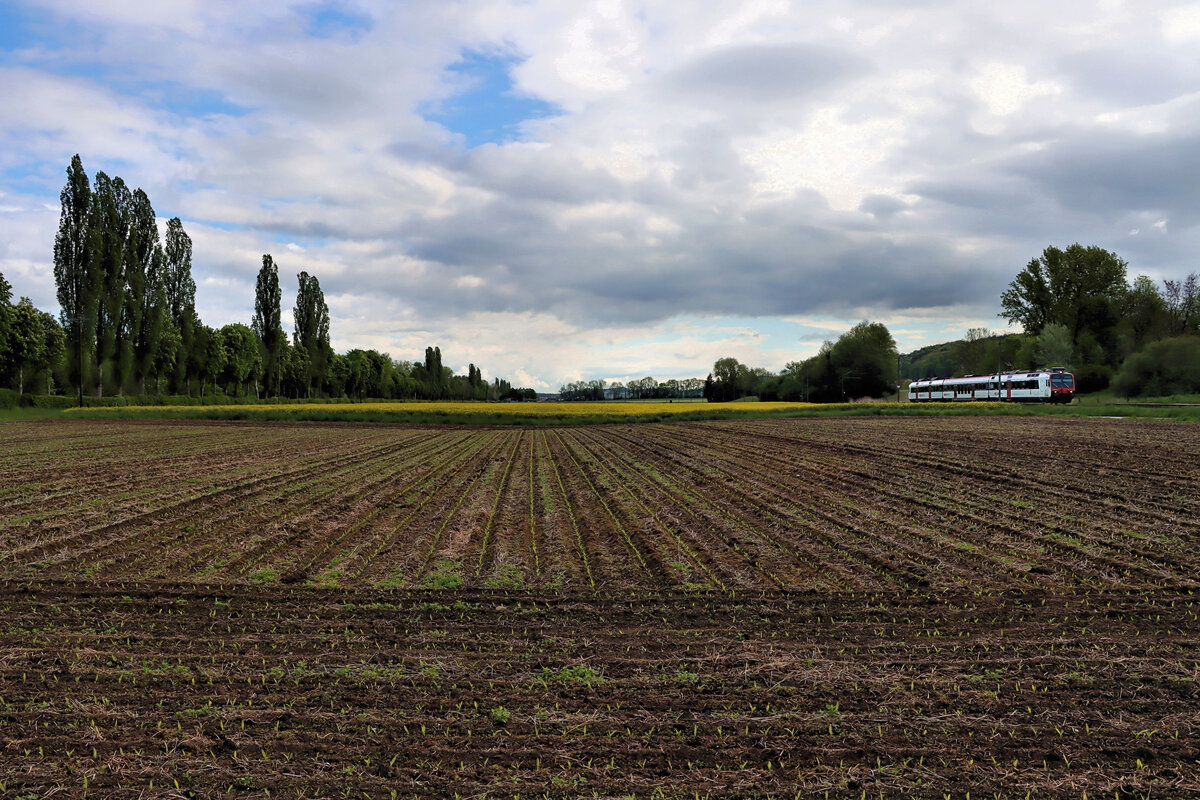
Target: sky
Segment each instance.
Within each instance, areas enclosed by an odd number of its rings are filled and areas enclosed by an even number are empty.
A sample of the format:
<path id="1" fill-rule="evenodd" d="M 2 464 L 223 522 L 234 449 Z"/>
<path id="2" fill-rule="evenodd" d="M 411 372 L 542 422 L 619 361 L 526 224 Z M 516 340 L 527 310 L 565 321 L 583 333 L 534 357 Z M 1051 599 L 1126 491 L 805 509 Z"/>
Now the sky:
<path id="1" fill-rule="evenodd" d="M 902 351 L 962 337 L 970 327 L 1004 330 L 998 296 L 1021 268 L 1049 245 L 1100 245 L 1129 261 L 1129 277 L 1177 278 L 1197 269 L 1200 231 L 1200 3 L 1108 0 L 984 3 L 931 0 L 776 0 L 653 2 L 530 0 L 223 2 L 216 0 L 0 0 L 0 274 L 43 309 L 57 310 L 51 256 L 66 168 L 77 152 L 90 176 L 101 170 L 147 192 L 161 224 L 178 215 L 193 240 L 198 313 L 208 326 L 250 321 L 261 255 L 271 253 L 280 269 L 286 329 L 300 270 L 318 277 L 329 305 L 334 349 L 373 347 L 410 361 L 437 344 L 447 365 L 465 373 L 467 363 L 543 392 L 575 380 L 703 376 L 721 356 L 778 371 L 864 319 L 886 323 Z"/>

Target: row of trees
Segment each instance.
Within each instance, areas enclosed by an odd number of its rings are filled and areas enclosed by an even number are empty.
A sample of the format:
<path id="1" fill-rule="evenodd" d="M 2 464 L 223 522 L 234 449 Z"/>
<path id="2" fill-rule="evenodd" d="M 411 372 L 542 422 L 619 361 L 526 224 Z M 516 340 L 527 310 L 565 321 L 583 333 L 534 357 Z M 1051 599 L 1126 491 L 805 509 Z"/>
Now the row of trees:
<path id="1" fill-rule="evenodd" d="M 698 378 L 670 379 L 661 382 L 650 376 L 622 382 L 607 383 L 603 380 L 579 381 L 568 383 L 559 388 L 559 399 L 572 401 L 646 399 L 676 399 L 701 397 L 704 381 Z"/>
<path id="2" fill-rule="evenodd" d="M 62 329 L 52 315 L 35 308 L 29 298 L 23 296 L 17 304 L 12 303 L 11 286 L 0 273 L 0 374 L 6 386 L 16 386 L 19 398 L 27 384 L 44 387 L 48 394 L 53 388 L 52 368 L 61 361 L 65 347 L 65 337 Z"/>
<path id="3" fill-rule="evenodd" d="M 60 223 L 54 245 L 54 274 L 64 335 L 67 379 L 82 396 L 85 386 L 93 387 L 97 396 L 132 389 L 145 394 L 147 377 L 153 375 L 157 384 L 165 373 L 178 384 L 189 381 L 188 369 L 196 342 L 195 285 L 191 275 L 192 244 L 177 217 L 168 221 L 165 241 L 160 242 L 156 217 L 148 196 L 140 189 L 131 191 L 121 178 L 97 172 L 93 188 L 77 154 L 67 170 L 67 182 L 62 191 Z"/>
<path id="4" fill-rule="evenodd" d="M 561 386 L 559 399 L 570 401 L 591 401 L 621 399 L 662 399 L 703 398 L 711 402 L 727 402 L 747 397 L 769 400 L 836 402 L 867 396 L 879 397 L 896 389 L 898 359 L 895 343 L 885 325 L 864 320 L 835 341 L 825 341 L 817 355 L 807 360 L 787 364 L 782 372 L 776 373 L 764 368 L 746 365 L 731 357 L 718 359 L 706 379 L 672 379 L 660 382 L 651 377 L 608 385 L 604 380 L 578 381 Z"/>
<path id="5" fill-rule="evenodd" d="M 402 362 L 372 349 L 336 354 L 330 346 L 330 312 L 317 277 L 299 272 L 291 341 L 281 325 L 281 291 L 277 266 L 270 254 L 264 255 L 256 283 L 254 316 L 250 326 L 235 323 L 216 329 L 204 325 L 196 314 L 191 241 L 178 217 L 169 220 L 161 242 L 154 209 L 142 189 L 130 190 L 121 178 L 98 172 L 91 182 L 77 154 L 71 161 L 62 193 L 60 223 L 54 245 L 54 274 L 60 308 L 59 319 L 37 309 L 27 297 L 13 305 L 10 286 L 0 274 L 0 377 L 20 395 L 27 389 L 50 394 L 69 386 L 79 395 L 191 393 L 221 393 L 240 397 L 250 390 L 257 396 L 450 399 L 465 400 L 537 399 L 533 390 L 515 388 L 498 377 L 489 384 L 473 363 L 464 377 L 443 366 L 440 348 L 427 348 L 424 362 Z"/>

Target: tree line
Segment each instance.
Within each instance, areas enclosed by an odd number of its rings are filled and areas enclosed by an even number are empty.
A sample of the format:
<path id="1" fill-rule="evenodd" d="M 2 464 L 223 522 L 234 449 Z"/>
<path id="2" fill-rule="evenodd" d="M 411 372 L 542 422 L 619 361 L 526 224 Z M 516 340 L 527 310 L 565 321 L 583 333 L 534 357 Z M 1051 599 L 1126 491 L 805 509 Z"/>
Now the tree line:
<path id="1" fill-rule="evenodd" d="M 559 398 L 563 400 L 576 401 L 650 399 L 679 399 L 700 397 L 703 389 L 703 380 L 698 378 L 670 379 L 661 382 L 651 376 L 622 382 L 618 381 L 610 383 L 603 380 L 577 381 L 565 384 L 559 388 Z"/>
<path id="2" fill-rule="evenodd" d="M 717 360 L 705 382 L 704 395 L 710 402 L 726 402 L 752 396 L 767 401 L 813 402 L 818 403 L 841 402 L 864 397 L 881 397 L 896 390 L 898 361 L 896 345 L 886 326 L 881 323 L 864 320 L 845 332 L 835 341 L 825 340 L 815 355 L 807 359 L 787 363 L 778 374 L 764 368 L 754 368 L 727 357 Z"/>
<path id="3" fill-rule="evenodd" d="M 672 379 L 660 382 L 652 377 L 609 384 L 602 380 L 578 381 L 563 385 L 559 391 L 560 399 L 570 401 L 703 398 L 711 402 L 727 402 L 749 397 L 770 401 L 836 402 L 869 396 L 878 397 L 896 390 L 897 360 L 896 344 L 885 326 L 878 322 L 863 321 L 833 341 L 824 342 L 817 355 L 805 360 L 789 363 L 778 373 L 763 368 L 746 365 L 731 357 L 719 358 L 706 378 Z"/>
<path id="4" fill-rule="evenodd" d="M 464 377 L 443 366 L 440 348 L 428 348 L 423 362 L 396 361 L 380 351 L 355 349 L 340 355 L 330 347 L 330 313 L 317 277 L 300 271 L 290 341 L 281 324 L 281 291 L 277 264 L 266 253 L 256 279 L 254 316 L 249 327 L 238 322 L 217 329 L 202 324 L 195 307 L 196 284 L 192 276 L 192 242 L 178 217 L 169 220 L 161 240 L 154 210 L 146 193 L 100 171 L 91 182 L 77 154 L 68 166 L 53 254 L 59 318 L 35 308 L 27 297 L 13 304 L 10 286 L 0 274 L 0 375 L 20 400 L 27 389 L 36 394 L 70 393 L 82 396 L 223 394 L 236 397 L 331 397 L 454 400 L 536 400 L 536 393 L 495 377 L 490 383 L 473 363 Z"/>

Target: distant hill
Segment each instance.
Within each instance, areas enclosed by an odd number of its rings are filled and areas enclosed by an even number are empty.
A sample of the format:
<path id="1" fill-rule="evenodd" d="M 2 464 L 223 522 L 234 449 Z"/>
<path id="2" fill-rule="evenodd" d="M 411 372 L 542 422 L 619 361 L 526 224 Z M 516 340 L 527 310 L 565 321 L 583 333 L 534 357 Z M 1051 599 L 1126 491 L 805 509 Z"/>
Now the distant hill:
<path id="1" fill-rule="evenodd" d="M 1004 338 L 1004 352 L 1001 358 L 1003 369 L 1027 366 L 1033 341 L 1021 334 L 996 334 L 968 339 L 962 339 L 926 346 L 900 356 L 900 369 L 902 378 L 914 379 L 936 377 L 952 377 L 970 374 L 988 374 L 995 371 L 999 355 L 998 350 L 1000 340 Z"/>

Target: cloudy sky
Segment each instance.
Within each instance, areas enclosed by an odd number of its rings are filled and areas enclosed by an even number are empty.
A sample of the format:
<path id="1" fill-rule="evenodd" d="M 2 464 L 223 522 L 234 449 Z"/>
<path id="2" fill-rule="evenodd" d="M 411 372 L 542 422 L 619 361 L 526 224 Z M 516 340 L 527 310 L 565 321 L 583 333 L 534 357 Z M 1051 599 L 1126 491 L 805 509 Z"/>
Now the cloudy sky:
<path id="1" fill-rule="evenodd" d="M 1021 267 L 1047 245 L 1098 244 L 1159 281 L 1200 267 L 1200 3 L 1105 0 L 974 3 L 932 0 L 504 1 L 235 3 L 212 0 L 6 0 L 0 4 L 0 273 L 43 308 L 57 309 L 50 260 L 66 166 L 77 152 L 90 175 L 101 169 L 147 191 L 161 222 L 178 215 L 193 239 L 198 312 L 209 326 L 251 320 L 255 277 L 265 251 L 280 265 L 286 309 L 294 302 L 296 272 L 317 275 L 330 304 L 334 348 L 375 347 L 407 360 L 438 343 L 448 364 L 465 371 L 467 362 L 543 390 L 575 379 L 702 376 L 723 354 L 776 370 L 862 319 L 885 321 L 903 350 L 962 336 L 969 327 L 1000 328 L 998 295 Z"/>

